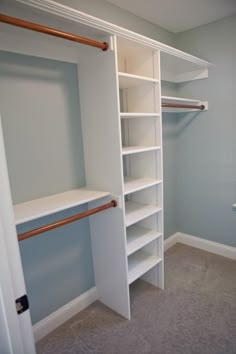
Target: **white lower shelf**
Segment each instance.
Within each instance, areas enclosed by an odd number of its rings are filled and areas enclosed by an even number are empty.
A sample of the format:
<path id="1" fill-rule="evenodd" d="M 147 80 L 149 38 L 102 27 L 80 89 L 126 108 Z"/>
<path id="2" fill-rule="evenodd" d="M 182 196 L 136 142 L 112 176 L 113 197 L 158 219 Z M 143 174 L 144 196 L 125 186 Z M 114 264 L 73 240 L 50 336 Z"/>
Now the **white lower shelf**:
<path id="1" fill-rule="evenodd" d="M 22 203 L 14 205 L 15 221 L 16 225 L 36 219 L 45 216 L 64 210 L 87 203 L 111 195 L 107 192 L 89 190 L 85 188 L 81 188 L 72 190 L 62 193 Z"/>
<path id="2" fill-rule="evenodd" d="M 155 230 L 154 230 L 141 227 L 134 225 L 128 228 L 127 229 L 127 254 L 128 256 L 142 248 L 149 243 L 157 239 L 163 235 Z"/>
<path id="3" fill-rule="evenodd" d="M 143 275 L 148 271 L 154 267 L 156 265 L 162 261 L 162 259 L 156 256 L 150 254 L 142 250 L 140 250 L 129 256 L 128 261 L 128 280 L 129 284 L 130 284 Z"/>
<path id="4" fill-rule="evenodd" d="M 128 177 L 124 177 L 124 193 L 125 195 L 147 188 L 161 183 L 163 181 L 153 178 L 140 178 Z"/>
<path id="5" fill-rule="evenodd" d="M 125 213 L 126 223 L 126 227 L 130 226 L 141 220 L 163 210 L 159 207 L 155 205 L 143 204 L 131 201 L 127 201 L 126 203 L 125 201 Z"/>
<path id="6" fill-rule="evenodd" d="M 140 118 L 159 117 L 160 117 L 160 113 L 154 113 L 156 112 L 150 113 L 143 112 L 145 113 L 137 112 L 121 112 L 120 114 L 120 118 L 123 119 Z"/>
<path id="7" fill-rule="evenodd" d="M 160 148 L 160 146 L 130 146 L 128 147 L 123 147 L 122 150 L 122 155 L 126 155 L 131 154 L 145 152 L 157 150 L 161 149 Z"/>

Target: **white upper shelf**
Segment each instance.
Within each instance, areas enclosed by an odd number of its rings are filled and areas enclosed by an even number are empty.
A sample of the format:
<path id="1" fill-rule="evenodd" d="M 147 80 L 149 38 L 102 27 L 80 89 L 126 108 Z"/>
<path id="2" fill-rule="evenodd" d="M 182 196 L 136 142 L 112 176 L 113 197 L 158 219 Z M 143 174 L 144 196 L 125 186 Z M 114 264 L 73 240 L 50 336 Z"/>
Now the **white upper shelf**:
<path id="1" fill-rule="evenodd" d="M 63 193 L 62 193 L 30 201 L 14 205 L 15 221 L 16 225 L 24 223 L 35 219 L 55 213 L 64 210 L 87 203 L 111 195 L 107 192 L 89 190 L 85 188 L 71 190 Z"/>
<path id="2" fill-rule="evenodd" d="M 159 80 L 143 76 L 136 75 L 122 72 L 120 72 L 118 73 L 119 81 L 119 88 L 123 89 L 131 87 L 133 87 L 145 84 L 155 84 L 159 82 Z"/>

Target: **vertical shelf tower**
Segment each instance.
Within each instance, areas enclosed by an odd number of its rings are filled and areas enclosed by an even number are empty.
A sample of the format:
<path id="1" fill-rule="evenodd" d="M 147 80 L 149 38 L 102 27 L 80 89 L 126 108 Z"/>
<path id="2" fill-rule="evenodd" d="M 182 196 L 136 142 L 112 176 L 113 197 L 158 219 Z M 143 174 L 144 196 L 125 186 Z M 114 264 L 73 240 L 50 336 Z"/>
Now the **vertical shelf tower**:
<path id="1" fill-rule="evenodd" d="M 126 254 L 128 258 L 128 285 L 141 277 L 148 282 L 163 289 L 164 285 L 163 264 L 163 182 L 162 149 L 161 93 L 160 82 L 160 51 L 117 37 L 117 54 L 118 70 L 117 74 L 119 86 L 120 115 L 122 148 L 121 152 L 123 163 L 123 196 L 125 214 L 126 240 Z"/>

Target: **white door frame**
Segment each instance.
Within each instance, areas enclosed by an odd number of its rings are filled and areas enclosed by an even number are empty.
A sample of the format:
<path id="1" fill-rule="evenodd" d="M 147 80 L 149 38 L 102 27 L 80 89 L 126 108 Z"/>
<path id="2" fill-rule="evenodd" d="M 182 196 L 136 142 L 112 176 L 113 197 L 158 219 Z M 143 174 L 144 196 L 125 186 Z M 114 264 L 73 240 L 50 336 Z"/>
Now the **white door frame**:
<path id="1" fill-rule="evenodd" d="M 1 121 L 0 116 L 0 196 L 1 194 L 0 203 L 0 323 L 1 327 L 0 331 L 1 345 L 4 349 L 4 352 L 0 346 L 0 352 L 15 354 L 35 354 L 35 349 L 32 325 L 29 310 L 28 310 L 18 316 L 16 309 L 15 300 L 20 297 L 26 294 L 25 284 L 24 279 L 16 230 L 15 225 L 8 175 Z"/>

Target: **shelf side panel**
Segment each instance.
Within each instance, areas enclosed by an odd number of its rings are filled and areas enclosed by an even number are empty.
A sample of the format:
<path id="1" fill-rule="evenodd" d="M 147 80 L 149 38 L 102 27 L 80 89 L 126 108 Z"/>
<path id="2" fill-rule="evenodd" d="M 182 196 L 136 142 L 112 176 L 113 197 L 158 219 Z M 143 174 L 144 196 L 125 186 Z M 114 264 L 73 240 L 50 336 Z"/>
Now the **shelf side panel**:
<path id="1" fill-rule="evenodd" d="M 79 77 L 79 87 L 81 106 L 82 129 L 83 135 L 86 182 L 87 185 L 99 190 L 106 190 L 116 195 L 122 194 L 122 170 L 121 147 L 121 138 L 119 114 L 119 105 L 116 61 L 115 52 L 112 48 L 105 52 L 98 52 L 94 57 L 90 57 L 79 65 L 78 69 Z"/>
<path id="2" fill-rule="evenodd" d="M 130 319 L 129 291 L 128 282 L 128 270 L 126 254 L 125 236 L 125 232 L 123 224 L 123 213 L 121 209 L 116 207 L 90 217 L 90 226 L 92 247 L 94 267 L 95 277 L 99 300 L 109 307 L 123 316 Z M 96 207 L 96 202 L 92 202 L 92 207 Z"/>

